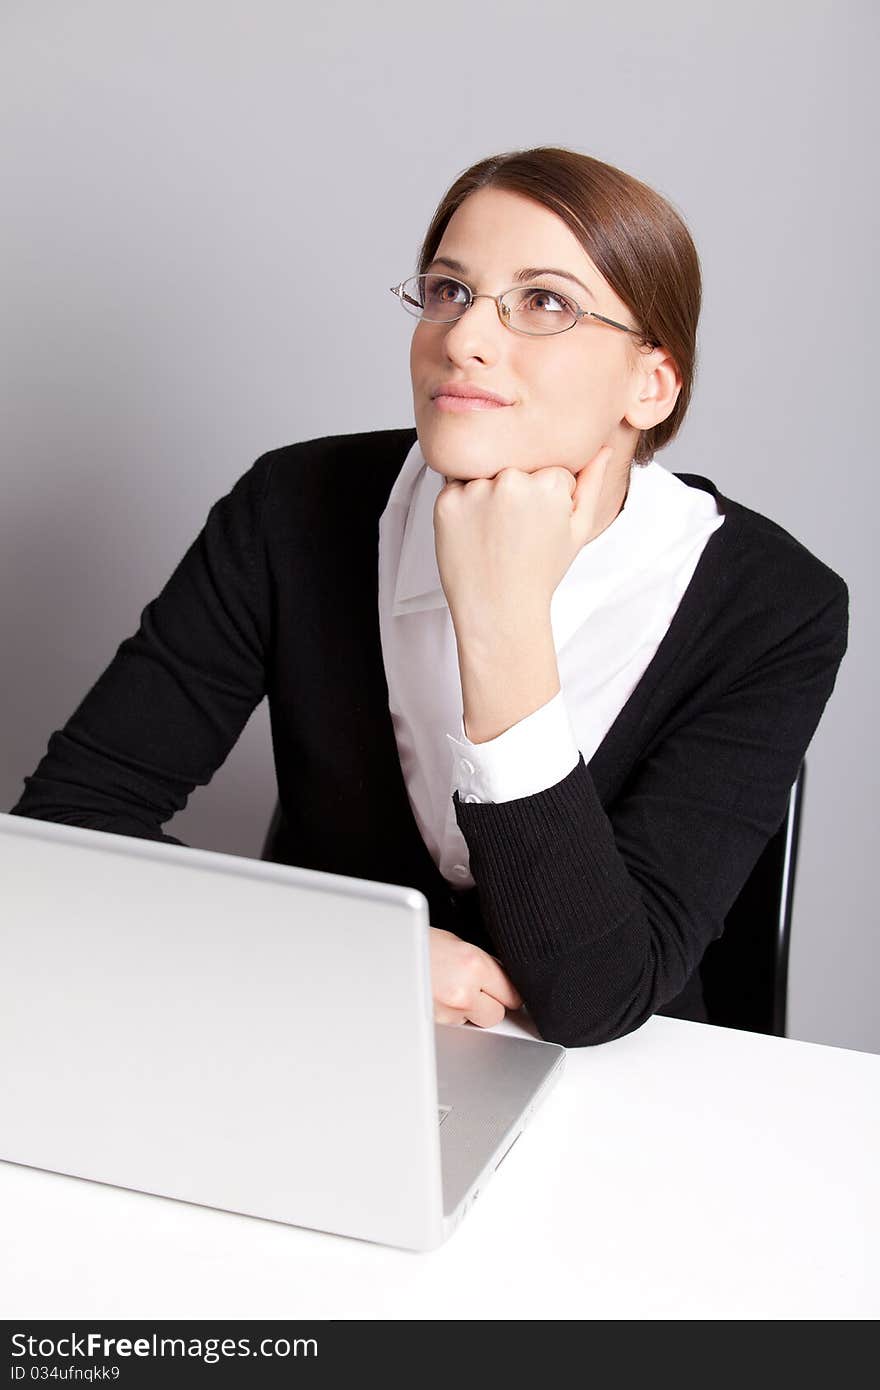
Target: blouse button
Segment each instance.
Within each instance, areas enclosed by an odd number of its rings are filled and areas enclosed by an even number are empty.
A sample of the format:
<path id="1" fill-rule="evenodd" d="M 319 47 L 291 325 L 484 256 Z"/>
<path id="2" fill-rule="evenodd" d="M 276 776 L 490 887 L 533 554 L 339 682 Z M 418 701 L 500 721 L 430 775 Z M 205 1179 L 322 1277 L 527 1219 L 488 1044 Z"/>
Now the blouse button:
<path id="1" fill-rule="evenodd" d="M 481 798 L 473 794 L 467 794 L 464 798 L 465 803 L 474 803 L 481 804 Z"/>

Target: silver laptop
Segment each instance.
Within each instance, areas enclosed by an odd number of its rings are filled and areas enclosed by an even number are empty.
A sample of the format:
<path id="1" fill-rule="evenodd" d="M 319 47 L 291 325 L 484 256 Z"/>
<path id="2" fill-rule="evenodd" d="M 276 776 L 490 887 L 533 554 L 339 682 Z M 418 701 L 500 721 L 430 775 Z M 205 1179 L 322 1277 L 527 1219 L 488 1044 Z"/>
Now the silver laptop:
<path id="1" fill-rule="evenodd" d="M 449 1236 L 507 1153 L 565 1065 L 564 1047 L 472 1027 L 435 1025 L 430 978 L 427 899 L 415 890 L 0 813 L 0 1159 L 272 1220 L 416 1250 L 435 1248 Z"/>

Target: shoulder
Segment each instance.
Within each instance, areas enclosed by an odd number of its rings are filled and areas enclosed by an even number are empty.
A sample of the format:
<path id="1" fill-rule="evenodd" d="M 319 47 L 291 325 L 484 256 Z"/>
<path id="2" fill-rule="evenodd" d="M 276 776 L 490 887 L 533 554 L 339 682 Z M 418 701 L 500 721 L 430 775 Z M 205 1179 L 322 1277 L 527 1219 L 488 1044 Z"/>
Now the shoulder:
<path id="1" fill-rule="evenodd" d="M 723 494 L 711 480 L 701 475 L 677 472 L 676 477 L 685 484 L 712 493 L 726 520 L 713 537 L 723 555 L 725 572 L 744 602 L 749 600 L 759 608 L 773 607 L 788 611 L 793 618 L 799 613 L 806 615 L 827 611 L 833 622 L 846 621 L 849 598 L 848 587 L 844 578 L 778 522 Z"/>
<path id="2" fill-rule="evenodd" d="M 277 504 L 292 503 L 319 506 L 331 503 L 338 512 L 350 511 L 369 516 L 375 510 L 377 518 L 383 510 L 392 486 L 417 436 L 415 428 L 397 428 L 322 436 L 281 446 L 262 455 L 252 467 L 260 473 L 271 500 Z"/>

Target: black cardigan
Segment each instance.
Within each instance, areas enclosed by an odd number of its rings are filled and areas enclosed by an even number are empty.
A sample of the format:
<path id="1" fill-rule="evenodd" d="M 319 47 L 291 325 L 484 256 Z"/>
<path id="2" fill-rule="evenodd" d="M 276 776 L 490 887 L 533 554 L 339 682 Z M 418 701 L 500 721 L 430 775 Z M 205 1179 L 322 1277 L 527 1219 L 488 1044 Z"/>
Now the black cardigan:
<path id="1" fill-rule="evenodd" d="M 210 511 L 201 533 L 62 730 L 54 732 L 13 813 L 180 844 L 160 828 L 222 764 L 255 706 L 267 694 L 283 822 L 275 857 L 308 868 L 419 888 L 429 901 L 432 926 L 447 928 L 496 955 L 520 991 L 542 1037 L 572 1047 L 600 1042 L 634 1030 L 656 1012 L 704 1018 L 697 968 L 762 850 L 785 816 L 789 791 L 832 689 L 848 640 L 848 589 L 842 579 L 776 523 L 725 497 L 704 477 L 679 473 L 682 482 L 712 492 L 727 516 L 711 535 L 672 622 L 643 676 L 592 758 L 545 791 L 504 803 L 454 803 L 476 887 L 454 891 L 434 864 L 410 809 L 388 706 L 377 610 L 378 521 L 416 433 L 412 428 L 324 437 L 273 450 L 259 458 Z"/>

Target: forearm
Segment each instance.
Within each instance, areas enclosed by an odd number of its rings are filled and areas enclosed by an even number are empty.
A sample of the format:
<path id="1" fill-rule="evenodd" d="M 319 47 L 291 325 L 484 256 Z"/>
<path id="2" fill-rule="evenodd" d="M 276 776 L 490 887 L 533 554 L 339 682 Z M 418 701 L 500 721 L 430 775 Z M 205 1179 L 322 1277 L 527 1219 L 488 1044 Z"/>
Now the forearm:
<path id="1" fill-rule="evenodd" d="M 666 693 L 674 723 L 665 736 L 650 737 L 637 760 L 596 782 L 583 757 L 567 776 L 543 791 L 496 803 L 454 799 L 456 819 L 467 845 L 483 918 L 497 954 L 545 1038 L 571 1047 L 601 1042 L 632 1030 L 682 993 L 710 943 L 721 934 L 729 912 L 766 844 L 783 822 L 794 780 L 832 689 L 845 646 L 846 590 L 775 642 L 734 681 L 720 675 L 721 689 L 709 700 L 703 683 L 680 695 Z"/>
<path id="2" fill-rule="evenodd" d="M 456 817 L 468 843 L 486 926 L 501 960 L 522 993 L 544 1037 L 573 1047 L 601 1041 L 640 1026 L 664 999 L 673 997 L 685 982 L 656 959 L 654 935 L 640 895 L 621 860 L 612 829 L 581 759 L 581 766 L 542 793 L 495 804 L 463 805 L 457 796 Z M 514 614 L 494 613 L 491 631 L 478 631 L 476 622 L 456 625 L 465 732 L 471 743 L 488 743 L 547 705 L 561 689 L 549 611 Z"/>
<path id="3" fill-rule="evenodd" d="M 480 633 L 471 628 L 456 631 L 465 731 L 472 743 L 483 743 L 495 738 L 543 706 L 560 691 L 560 681 L 549 611 L 533 615 L 520 614 L 509 622 L 496 621 L 491 632 Z"/>
<path id="4" fill-rule="evenodd" d="M 659 946 L 665 935 L 657 919 L 652 922 L 641 895 L 622 862 L 612 829 L 581 756 L 578 766 L 560 783 L 534 795 L 501 803 L 466 804 L 456 797 L 456 818 L 469 847 L 471 870 L 477 884 L 482 916 L 498 957 L 524 999 L 543 1037 L 569 1047 L 602 1042 L 638 1027 L 662 1004 L 677 995 L 686 981 L 678 957 Z"/>

